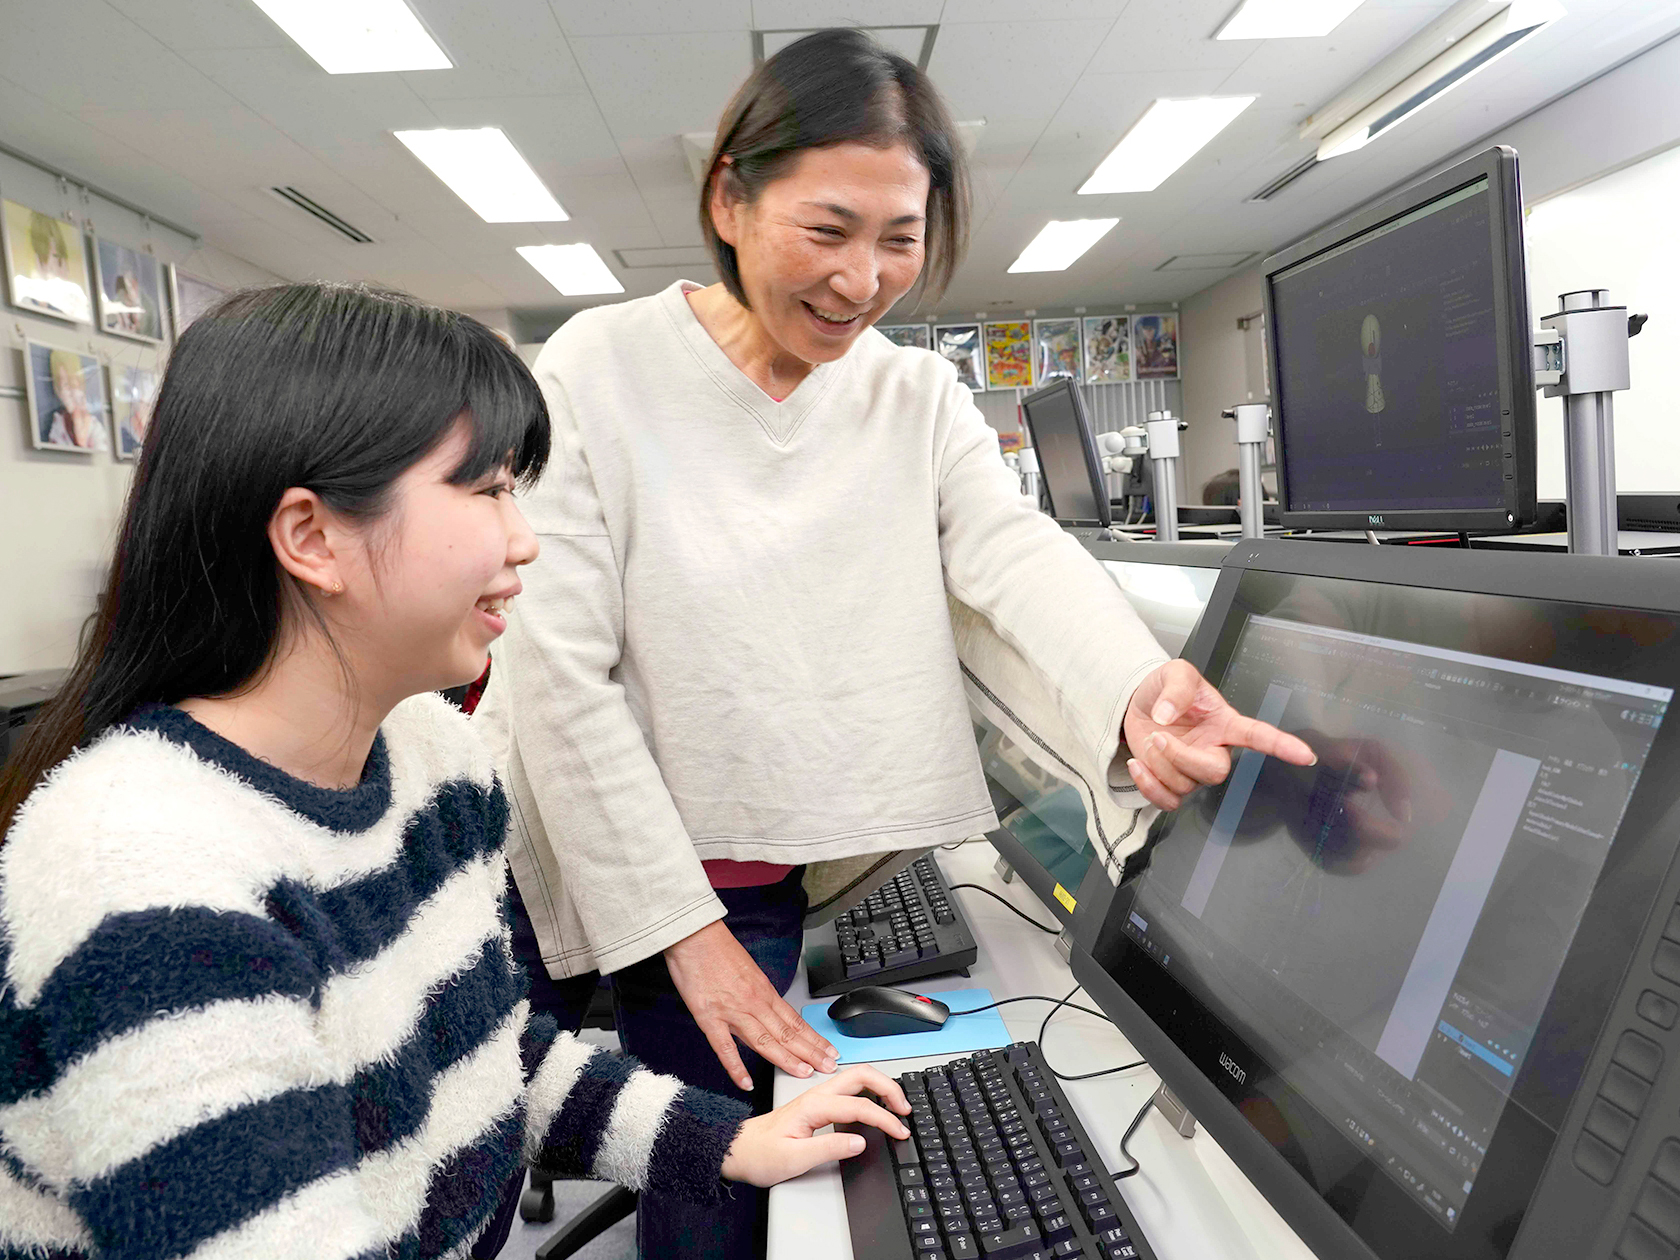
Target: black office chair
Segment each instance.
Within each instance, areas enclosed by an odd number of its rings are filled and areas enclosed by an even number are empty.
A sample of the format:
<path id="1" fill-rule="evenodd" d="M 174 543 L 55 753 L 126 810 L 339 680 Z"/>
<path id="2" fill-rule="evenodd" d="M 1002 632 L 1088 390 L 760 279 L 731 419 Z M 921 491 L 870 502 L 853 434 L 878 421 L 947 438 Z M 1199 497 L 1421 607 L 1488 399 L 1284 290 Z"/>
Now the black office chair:
<path id="1" fill-rule="evenodd" d="M 567 1223 L 536 1250 L 534 1260 L 564 1260 L 636 1210 L 639 1198 L 635 1191 L 615 1186 Z M 553 1178 L 533 1169 L 529 1175 L 529 1184 L 520 1199 L 520 1215 L 525 1222 L 546 1223 L 553 1220 L 555 1209 Z M 615 1027 L 610 987 L 604 979 L 594 994 L 582 1026 L 610 1031 Z"/>

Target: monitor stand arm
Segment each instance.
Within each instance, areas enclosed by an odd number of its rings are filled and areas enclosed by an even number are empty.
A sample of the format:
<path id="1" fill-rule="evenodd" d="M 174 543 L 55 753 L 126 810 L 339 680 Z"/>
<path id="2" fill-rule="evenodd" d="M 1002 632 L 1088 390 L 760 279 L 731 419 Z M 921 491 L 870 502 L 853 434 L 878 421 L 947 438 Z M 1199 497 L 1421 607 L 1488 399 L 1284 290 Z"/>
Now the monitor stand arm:
<path id="1" fill-rule="evenodd" d="M 1263 402 L 1237 405 L 1222 412 L 1223 416 L 1236 422 L 1239 463 L 1239 509 L 1243 538 L 1263 538 L 1263 488 L 1261 474 L 1263 449 L 1269 430 L 1269 406 Z"/>
<path id="2" fill-rule="evenodd" d="M 1174 417 L 1170 411 L 1149 412 L 1146 425 L 1149 457 L 1152 463 L 1153 499 L 1156 541 L 1173 542 L 1179 540 L 1176 467 L 1180 452 L 1179 432 L 1188 425 Z"/>
<path id="3" fill-rule="evenodd" d="M 1613 424 L 1613 392 L 1630 388 L 1628 340 L 1645 323 L 1645 316 L 1629 316 L 1626 307 L 1610 306 L 1608 290 L 1583 290 L 1561 294 L 1559 312 L 1543 317 L 1534 345 L 1535 382 L 1547 396 L 1564 399 L 1567 515 L 1570 553 L 1616 556 L 1619 542 Z"/>

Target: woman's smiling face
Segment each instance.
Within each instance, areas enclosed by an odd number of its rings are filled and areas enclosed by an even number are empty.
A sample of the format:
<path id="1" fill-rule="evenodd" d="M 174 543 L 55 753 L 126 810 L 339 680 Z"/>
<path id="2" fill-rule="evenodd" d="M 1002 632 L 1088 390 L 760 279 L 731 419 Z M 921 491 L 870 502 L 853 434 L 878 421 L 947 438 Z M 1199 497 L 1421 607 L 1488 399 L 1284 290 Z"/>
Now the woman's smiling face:
<path id="1" fill-rule="evenodd" d="M 851 142 L 801 152 L 786 173 L 770 182 L 752 203 L 730 199 L 722 177 L 715 183 L 711 214 L 720 237 L 735 248 L 741 281 L 752 311 L 770 338 L 785 352 L 808 364 L 833 361 L 844 355 L 862 331 L 874 323 L 914 286 L 924 264 L 930 173 L 907 144 L 882 148 Z"/>

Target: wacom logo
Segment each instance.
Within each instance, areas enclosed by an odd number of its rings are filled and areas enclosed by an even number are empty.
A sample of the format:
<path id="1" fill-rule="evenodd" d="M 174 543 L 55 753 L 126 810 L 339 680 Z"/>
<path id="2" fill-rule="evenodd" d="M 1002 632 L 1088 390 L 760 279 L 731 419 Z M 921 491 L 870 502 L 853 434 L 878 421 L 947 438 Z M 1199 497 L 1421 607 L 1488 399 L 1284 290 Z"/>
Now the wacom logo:
<path id="1" fill-rule="evenodd" d="M 1222 1052 L 1219 1057 L 1220 1066 L 1225 1070 L 1239 1083 L 1246 1083 L 1246 1072 L 1233 1061 L 1228 1054 Z"/>

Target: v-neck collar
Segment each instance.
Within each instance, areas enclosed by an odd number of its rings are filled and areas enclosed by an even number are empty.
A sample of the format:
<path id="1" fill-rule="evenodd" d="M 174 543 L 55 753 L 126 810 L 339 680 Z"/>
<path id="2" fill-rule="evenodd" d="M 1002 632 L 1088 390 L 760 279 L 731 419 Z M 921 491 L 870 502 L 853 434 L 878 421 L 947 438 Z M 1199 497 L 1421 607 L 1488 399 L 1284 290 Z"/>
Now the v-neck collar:
<path id="1" fill-rule="evenodd" d="M 778 403 L 734 364 L 696 316 L 685 295 L 705 286 L 681 279 L 658 295 L 660 303 L 673 327 L 697 361 L 698 365 L 736 404 L 753 416 L 773 444 L 784 447 L 790 443 L 802 424 L 846 371 L 847 356 L 833 362 L 816 364 L 792 392 Z"/>

